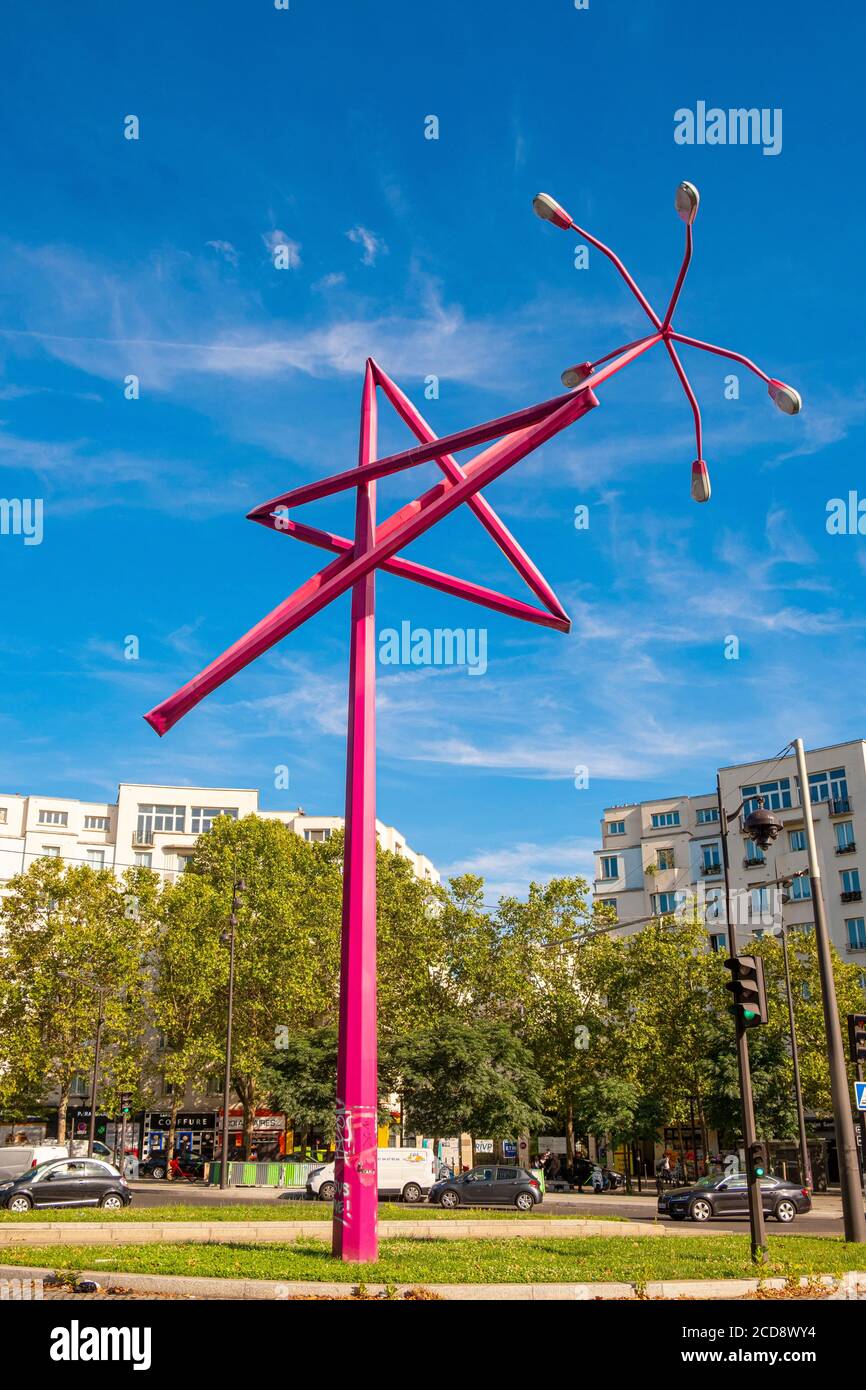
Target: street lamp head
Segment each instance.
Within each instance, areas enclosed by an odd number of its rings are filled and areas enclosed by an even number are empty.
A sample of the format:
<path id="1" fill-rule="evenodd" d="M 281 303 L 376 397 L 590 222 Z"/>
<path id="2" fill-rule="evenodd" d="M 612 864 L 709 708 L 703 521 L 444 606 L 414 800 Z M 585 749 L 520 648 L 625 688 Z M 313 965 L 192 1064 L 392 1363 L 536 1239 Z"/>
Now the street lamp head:
<path id="1" fill-rule="evenodd" d="M 689 226 L 694 223 L 699 207 L 700 197 L 697 187 L 690 182 L 684 181 L 678 185 L 675 196 L 675 209 L 682 220 Z"/>
<path id="2" fill-rule="evenodd" d="M 707 465 L 703 458 L 693 461 L 691 480 L 691 495 L 694 501 L 701 503 L 707 502 L 711 495 L 711 484 Z"/>
<path id="3" fill-rule="evenodd" d="M 744 829 L 754 843 L 762 850 L 766 850 L 775 839 L 783 828 L 783 823 L 769 810 L 765 808 L 763 798 L 758 797 L 758 807 L 746 819 L 744 823 Z"/>
<path id="4" fill-rule="evenodd" d="M 787 415 L 797 415 L 802 408 L 802 400 L 800 394 L 792 387 L 776 379 L 771 379 L 768 387 L 769 395 L 780 410 Z"/>
<path id="5" fill-rule="evenodd" d="M 538 193 L 533 200 L 533 210 L 540 219 L 546 220 L 563 229 L 570 229 L 572 225 L 572 220 L 568 213 L 549 195 L 545 193 Z"/>
<path id="6" fill-rule="evenodd" d="M 562 384 L 569 389 L 573 389 L 583 383 L 593 372 L 593 365 L 587 361 L 569 368 L 562 372 L 561 377 Z"/>

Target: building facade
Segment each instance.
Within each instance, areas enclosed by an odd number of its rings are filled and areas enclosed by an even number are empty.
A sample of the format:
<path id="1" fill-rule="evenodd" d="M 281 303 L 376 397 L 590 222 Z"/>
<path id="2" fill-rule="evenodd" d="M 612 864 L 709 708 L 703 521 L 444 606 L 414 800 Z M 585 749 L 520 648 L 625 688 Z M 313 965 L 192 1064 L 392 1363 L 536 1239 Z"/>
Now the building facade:
<path id="1" fill-rule="evenodd" d="M 639 930 L 652 917 L 697 908 L 706 923 L 710 947 L 727 952 L 727 920 L 724 889 L 721 828 L 715 791 L 701 795 L 661 798 L 604 809 L 601 847 L 596 853 L 595 901 L 612 904 L 625 934 Z M 785 924 L 805 932 L 814 926 L 800 788 L 793 755 L 719 768 L 723 809 L 729 818 L 728 845 L 734 914 L 738 938 L 744 941 Z M 858 740 L 807 751 L 806 763 L 831 939 L 842 958 L 862 965 L 866 982 L 866 925 L 864 921 L 863 882 L 866 877 L 866 742 Z M 757 807 L 759 796 L 784 824 L 776 841 L 763 854 L 745 834 L 744 819 Z M 774 888 L 775 880 L 792 879 L 783 891 Z"/>
<path id="2" fill-rule="evenodd" d="M 300 808 L 294 811 L 260 811 L 258 790 L 120 783 L 116 801 L 108 803 L 38 795 L 0 794 L 0 890 L 15 874 L 25 871 L 39 857 L 50 855 L 70 864 L 88 864 L 95 868 L 110 868 L 120 877 L 127 867 L 145 865 L 169 879 L 183 870 L 198 837 L 223 813 L 239 819 L 252 814 L 281 822 L 308 841 L 323 841 L 344 824 L 341 817 L 307 816 Z M 377 834 L 381 847 L 407 858 L 419 878 L 437 883 L 440 875 L 430 860 L 412 850 L 399 830 L 377 821 Z"/>

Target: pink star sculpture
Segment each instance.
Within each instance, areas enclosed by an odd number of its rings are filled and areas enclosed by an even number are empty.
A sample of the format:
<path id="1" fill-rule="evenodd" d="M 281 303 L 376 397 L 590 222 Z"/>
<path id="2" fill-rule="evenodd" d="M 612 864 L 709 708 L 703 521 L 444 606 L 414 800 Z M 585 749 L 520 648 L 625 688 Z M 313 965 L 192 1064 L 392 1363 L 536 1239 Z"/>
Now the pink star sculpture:
<path id="1" fill-rule="evenodd" d="M 746 358 L 674 333 L 670 321 L 690 261 L 697 190 L 684 183 L 677 192 L 677 208 L 688 223 L 686 256 L 664 321 L 658 318 L 616 255 L 576 226 L 559 205 L 542 193 L 533 202 L 538 215 L 561 227 L 576 230 L 612 260 L 655 325 L 655 332 L 599 359 L 562 373 L 569 393 L 439 439 L 406 396 L 372 359 L 367 360 L 362 397 L 358 467 L 291 490 L 253 509 L 247 517 L 275 531 L 335 553 L 335 558 L 183 687 L 144 716 L 161 736 L 205 697 L 340 595 L 351 590 L 348 738 L 340 995 L 333 1251 L 345 1261 L 369 1262 L 377 1260 L 377 1163 L 378 1115 L 376 999 L 375 574 L 378 569 L 522 620 L 568 632 L 571 622 L 550 586 L 482 494 L 482 489 L 599 404 L 593 389 L 663 340 L 695 411 L 698 457 L 693 467 L 693 496 L 707 500 L 710 484 L 701 455 L 700 411 L 673 347 L 672 339 L 732 357 L 763 377 L 780 407 L 794 414 L 800 403 L 796 391 L 768 378 Z M 399 552 L 465 501 L 542 606 L 531 604 L 401 557 Z M 376 524 L 376 480 L 434 459 L 444 478 L 380 524 Z M 289 509 L 350 488 L 356 489 L 354 538 L 350 539 L 294 521 Z M 420 443 L 409 449 L 377 460 L 377 390 L 381 390 Z M 463 467 L 453 453 L 482 444 L 490 445 Z"/>

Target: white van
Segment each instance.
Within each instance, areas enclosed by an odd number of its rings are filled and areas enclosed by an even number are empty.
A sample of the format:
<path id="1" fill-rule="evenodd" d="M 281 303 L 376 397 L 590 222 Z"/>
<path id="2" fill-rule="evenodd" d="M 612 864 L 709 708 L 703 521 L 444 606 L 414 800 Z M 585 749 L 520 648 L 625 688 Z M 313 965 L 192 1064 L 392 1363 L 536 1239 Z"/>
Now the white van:
<path id="1" fill-rule="evenodd" d="M 38 1144 L 17 1144 L 0 1146 L 0 1179 L 5 1180 L 19 1176 L 41 1163 L 54 1159 L 62 1158 L 69 1155 L 69 1144 L 55 1141 L 44 1141 Z M 111 1151 L 100 1141 L 94 1141 L 94 1156 L 112 1161 Z M 83 1156 L 87 1155 L 87 1140 L 73 1140 L 73 1156 Z"/>
<path id="2" fill-rule="evenodd" d="M 437 1178 L 441 1165 L 433 1150 L 420 1148 L 379 1148 L 377 1152 L 378 1198 L 398 1197 L 409 1204 L 422 1201 Z M 310 1171 L 307 1177 L 306 1187 L 307 1195 L 325 1201 L 332 1201 L 336 1191 L 334 1162 Z"/>

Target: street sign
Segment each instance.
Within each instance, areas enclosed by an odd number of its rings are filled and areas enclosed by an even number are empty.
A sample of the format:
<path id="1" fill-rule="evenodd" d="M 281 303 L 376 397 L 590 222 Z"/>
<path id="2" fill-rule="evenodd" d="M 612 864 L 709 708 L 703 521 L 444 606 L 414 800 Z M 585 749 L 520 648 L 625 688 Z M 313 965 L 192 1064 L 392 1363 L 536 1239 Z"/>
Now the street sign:
<path id="1" fill-rule="evenodd" d="M 517 1155 L 517 1144 L 511 1140 L 504 1140 L 502 1145 L 503 1151 L 503 1156 L 506 1158 L 515 1158 Z"/>
<path id="2" fill-rule="evenodd" d="M 493 1139 L 479 1139 L 475 1141 L 474 1147 L 476 1153 L 485 1153 L 493 1154 Z"/>
<path id="3" fill-rule="evenodd" d="M 866 1111 L 866 1081 L 855 1081 L 856 1102 L 858 1110 L 862 1111 Z"/>

